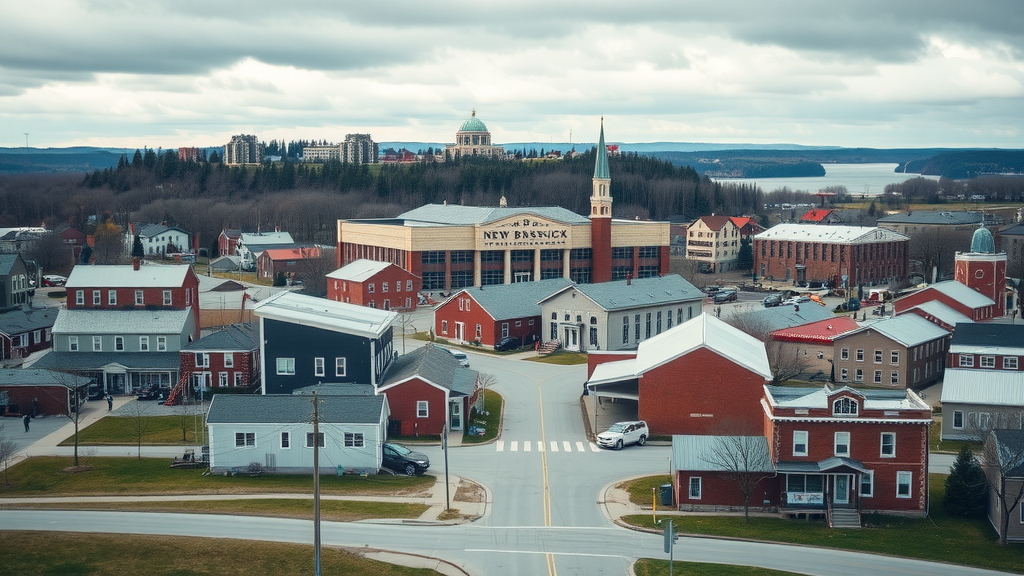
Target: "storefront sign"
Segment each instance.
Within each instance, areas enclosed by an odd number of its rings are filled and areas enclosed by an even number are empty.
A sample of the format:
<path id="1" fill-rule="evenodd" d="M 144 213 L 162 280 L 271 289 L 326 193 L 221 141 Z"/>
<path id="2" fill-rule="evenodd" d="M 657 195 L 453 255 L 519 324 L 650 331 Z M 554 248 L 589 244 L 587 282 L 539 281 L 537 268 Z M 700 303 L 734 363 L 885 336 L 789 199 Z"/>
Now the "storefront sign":
<path id="1" fill-rule="evenodd" d="M 564 224 L 530 217 L 526 217 L 505 221 L 491 225 L 479 227 L 477 231 L 477 248 L 482 250 L 508 248 L 568 248 L 571 244 L 571 229 Z"/>

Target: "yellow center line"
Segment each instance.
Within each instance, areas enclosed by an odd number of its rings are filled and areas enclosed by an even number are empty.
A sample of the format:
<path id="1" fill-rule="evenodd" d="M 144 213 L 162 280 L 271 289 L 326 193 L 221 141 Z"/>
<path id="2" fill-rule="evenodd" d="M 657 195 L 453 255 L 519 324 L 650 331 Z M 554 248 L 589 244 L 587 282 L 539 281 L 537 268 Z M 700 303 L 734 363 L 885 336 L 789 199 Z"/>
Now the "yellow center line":
<path id="1" fill-rule="evenodd" d="M 541 450 L 542 463 L 543 483 L 543 497 L 544 525 L 548 527 L 552 526 L 550 488 L 547 463 L 546 458 L 547 450 Z M 543 400 L 542 390 L 538 381 L 538 389 L 539 409 L 541 440 L 543 446 L 547 446 L 544 421 Z M 553 554 L 547 552 L 546 556 L 547 566 L 549 576 L 557 576 L 557 572 L 555 564 L 555 558 Z"/>

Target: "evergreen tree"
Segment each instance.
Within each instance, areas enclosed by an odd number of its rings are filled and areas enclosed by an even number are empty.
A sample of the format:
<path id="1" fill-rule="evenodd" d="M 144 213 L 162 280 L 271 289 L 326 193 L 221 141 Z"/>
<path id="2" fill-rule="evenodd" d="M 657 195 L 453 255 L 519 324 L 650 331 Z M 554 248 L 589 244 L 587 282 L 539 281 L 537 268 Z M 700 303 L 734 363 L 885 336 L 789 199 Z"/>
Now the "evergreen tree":
<path id="1" fill-rule="evenodd" d="M 874 201 L 872 201 L 869 206 L 868 211 L 868 216 L 874 217 L 877 213 L 877 209 L 876 205 Z"/>
<path id="2" fill-rule="evenodd" d="M 136 234 L 133 241 L 132 251 L 131 253 L 133 257 L 143 258 L 145 255 L 143 246 L 141 242 L 140 235 Z"/>
<path id="3" fill-rule="evenodd" d="M 277 287 L 282 286 L 287 286 L 287 281 L 284 272 L 279 272 L 274 279 L 273 286 Z"/>
<path id="4" fill-rule="evenodd" d="M 745 238 L 741 238 L 739 250 L 737 256 L 737 268 L 744 271 L 752 269 L 754 264 L 753 259 L 753 253 L 750 239 L 747 237 Z"/>
<path id="5" fill-rule="evenodd" d="M 946 489 L 944 499 L 945 510 L 952 515 L 973 518 L 982 517 L 986 513 L 987 495 L 987 483 L 985 474 L 969 446 L 965 444 L 961 449 L 945 483 Z"/>

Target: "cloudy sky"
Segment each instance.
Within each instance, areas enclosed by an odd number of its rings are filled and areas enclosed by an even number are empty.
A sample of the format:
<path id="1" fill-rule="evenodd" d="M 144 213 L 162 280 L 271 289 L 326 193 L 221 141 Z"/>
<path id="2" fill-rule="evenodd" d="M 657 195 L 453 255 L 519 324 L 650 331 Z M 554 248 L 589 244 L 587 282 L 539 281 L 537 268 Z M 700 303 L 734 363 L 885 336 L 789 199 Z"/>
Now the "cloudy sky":
<path id="1" fill-rule="evenodd" d="M 1018 0 L 862 0 L 842 2 L 762 0 L 612 2 L 567 0 L 356 2 L 326 0 L 219 2 L 180 0 L 165 2 L 98 0 L 93 2 L 0 0 L 0 146 L 35 146 L 179 147 L 219 145 L 238 133 L 256 133 L 262 140 L 311 138 L 339 141 L 349 132 L 370 132 L 376 141 L 449 142 L 474 107 L 498 142 L 565 142 L 594 142 L 602 114 L 609 141 L 625 142 L 781 143 L 878 147 L 966 146 L 1024 148 L 1024 9 Z"/>

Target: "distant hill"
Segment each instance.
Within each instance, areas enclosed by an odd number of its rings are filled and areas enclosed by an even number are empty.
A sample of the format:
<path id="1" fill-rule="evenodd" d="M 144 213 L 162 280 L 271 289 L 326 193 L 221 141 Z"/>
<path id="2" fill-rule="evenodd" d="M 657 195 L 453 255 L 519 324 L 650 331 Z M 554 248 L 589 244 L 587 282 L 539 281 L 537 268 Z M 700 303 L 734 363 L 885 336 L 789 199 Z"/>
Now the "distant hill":
<path id="1" fill-rule="evenodd" d="M 119 159 L 126 151 L 118 149 L 109 149 L 90 147 L 72 147 L 68 148 L 0 148 L 0 173 L 44 173 L 67 172 L 85 172 L 116 167 Z"/>

